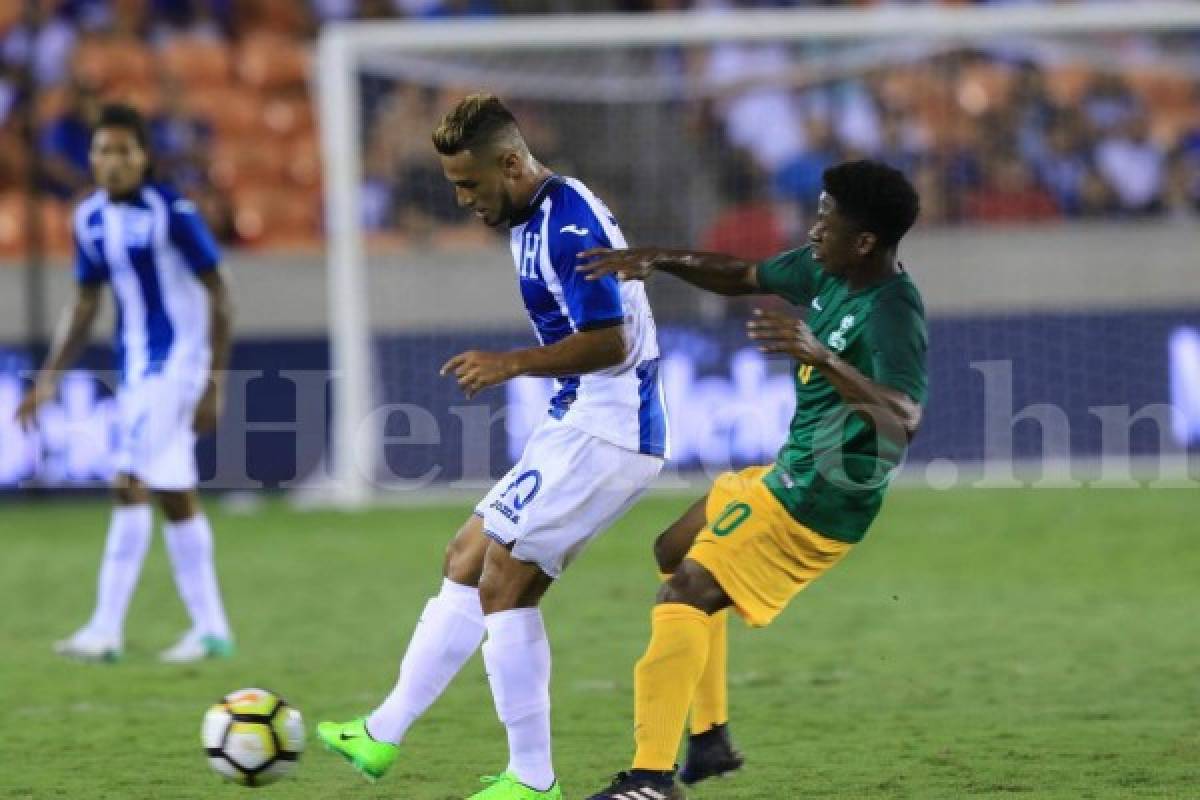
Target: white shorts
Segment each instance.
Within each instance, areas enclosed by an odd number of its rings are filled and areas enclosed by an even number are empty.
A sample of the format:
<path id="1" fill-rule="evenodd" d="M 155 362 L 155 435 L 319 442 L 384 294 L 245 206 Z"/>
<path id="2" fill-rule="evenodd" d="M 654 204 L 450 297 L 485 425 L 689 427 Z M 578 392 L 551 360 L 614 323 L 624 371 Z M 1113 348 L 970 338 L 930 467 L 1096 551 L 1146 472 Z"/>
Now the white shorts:
<path id="1" fill-rule="evenodd" d="M 623 449 L 554 419 L 549 419 L 532 434 L 518 463 L 499 481 L 476 507 L 475 513 L 482 518 L 486 535 L 505 545 L 511 544 L 514 558 L 538 565 L 548 576 L 556 579 L 587 543 L 625 513 L 658 475 L 665 461 L 660 458 Z"/>
<path id="2" fill-rule="evenodd" d="M 198 483 L 195 453 L 194 412 L 203 392 L 204 380 L 184 379 L 164 374 L 152 374 L 132 384 L 124 384 L 117 390 L 117 402 L 120 422 L 115 464 L 117 473 L 135 476 L 150 488 L 158 490 L 179 491 L 194 489 Z"/>

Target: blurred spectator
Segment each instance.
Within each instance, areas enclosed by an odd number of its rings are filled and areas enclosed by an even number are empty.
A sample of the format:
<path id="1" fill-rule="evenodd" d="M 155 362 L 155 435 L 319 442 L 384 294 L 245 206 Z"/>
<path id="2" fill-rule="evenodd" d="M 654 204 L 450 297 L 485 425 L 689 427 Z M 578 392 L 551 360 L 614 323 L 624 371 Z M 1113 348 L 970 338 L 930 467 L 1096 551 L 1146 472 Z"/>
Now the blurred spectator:
<path id="1" fill-rule="evenodd" d="M 1094 171 L 1088 149 L 1080 134 L 1078 125 L 1064 119 L 1053 124 L 1046 137 L 1046 145 L 1034 163 L 1038 180 L 1048 191 L 1054 199 L 1060 211 L 1067 216 L 1078 216 L 1085 211 L 1085 196 Z"/>
<path id="2" fill-rule="evenodd" d="M 1012 102 L 1015 132 L 1015 140 L 1021 156 L 1031 162 L 1038 162 L 1046 153 L 1046 132 L 1061 112 L 1051 100 L 1046 84 L 1043 70 L 1037 64 L 1025 63 L 1020 66 L 1013 89 Z"/>
<path id="3" fill-rule="evenodd" d="M 1174 215 L 1192 214 L 1200 212 L 1200 130 L 1192 130 L 1182 136 L 1178 145 L 1170 160 L 1170 174 L 1167 199 L 1169 208 Z"/>
<path id="4" fill-rule="evenodd" d="M 1142 111 L 1137 100 L 1123 79 L 1118 74 L 1102 73 L 1096 76 L 1083 99 L 1082 106 L 1085 117 L 1095 134 L 1102 135 L 1115 131 L 1123 126 L 1133 117 L 1139 115 Z"/>
<path id="5" fill-rule="evenodd" d="M 21 23 L 12 27 L 0 42 L 0 60 L 14 66 L 30 64 L 35 83 L 42 87 L 57 85 L 65 81 L 69 74 L 70 56 L 77 38 L 77 32 L 66 3 L 61 0 L 44 0 L 35 5 L 34 27 Z"/>
<path id="6" fill-rule="evenodd" d="M 91 184 L 89 154 L 92 127 L 98 115 L 101 101 L 95 88 L 77 81 L 71 85 L 66 109 L 43 130 L 40 141 L 45 189 L 61 199 L 69 199 Z"/>
<path id="7" fill-rule="evenodd" d="M 154 37 L 159 40 L 176 36 L 195 36 L 215 39 L 223 36 L 232 19 L 230 0 L 152 0 L 151 14 L 153 19 L 152 33 Z"/>
<path id="8" fill-rule="evenodd" d="M 1139 115 L 1128 119 L 1120 132 L 1101 142 L 1096 149 L 1097 166 L 1101 175 L 1112 187 L 1123 211 L 1135 214 L 1151 213 L 1161 210 L 1165 185 L 1166 155 L 1162 147 L 1152 140 L 1147 121 Z"/>
<path id="9" fill-rule="evenodd" d="M 769 182 L 757 167 L 752 157 L 744 151 L 735 151 L 720 161 L 719 189 L 724 208 L 701 237 L 703 249 L 732 254 L 748 260 L 763 260 L 787 247 L 784 229 L 774 207 L 767 199 L 765 189 Z"/>
<path id="10" fill-rule="evenodd" d="M 719 96 L 717 110 L 730 145 L 747 150 L 766 171 L 773 173 L 798 156 L 806 148 L 800 110 L 793 92 L 778 82 L 792 70 L 788 49 L 781 45 L 756 45 L 722 44 L 713 48 L 707 63 L 705 80 Z"/>
<path id="11" fill-rule="evenodd" d="M 20 99 L 20 91 L 19 70 L 14 66 L 0 61 L 0 129 L 4 128 L 7 124 Z"/>
<path id="12" fill-rule="evenodd" d="M 815 116 L 810 118 L 807 128 L 808 145 L 803 152 L 789 161 L 779 170 L 774 179 L 775 189 L 782 197 L 800 203 L 807 211 L 814 208 L 822 187 L 822 175 L 824 170 L 841 159 L 841 152 L 830 125 L 825 119 Z"/>
<path id="13" fill-rule="evenodd" d="M 496 13 L 494 5 L 488 0 L 392 0 L 395 9 L 405 16 L 415 18 L 427 18 L 482 16 L 490 16 Z"/>
<path id="14" fill-rule="evenodd" d="M 964 201 L 963 215 L 966 220 L 990 223 L 1021 222 L 1041 222 L 1059 217 L 1058 210 L 1052 197 L 1037 185 L 1029 168 L 1016 153 L 1000 154 L 987 162 L 987 177 L 981 186 L 967 195 Z"/>
<path id="15" fill-rule="evenodd" d="M 208 155 L 212 142 L 212 125 L 207 121 L 192 115 L 185 105 L 183 88 L 166 80 L 162 94 L 163 108 L 151 121 L 150 129 L 152 150 L 158 171 L 168 176 L 179 189 L 190 196 L 208 188 Z"/>
<path id="16" fill-rule="evenodd" d="M 878 149 L 874 151 L 873 157 L 910 175 L 914 173 L 921 158 L 924 149 L 919 130 L 901 112 L 891 112 L 883 115 L 881 120 L 880 141 Z"/>

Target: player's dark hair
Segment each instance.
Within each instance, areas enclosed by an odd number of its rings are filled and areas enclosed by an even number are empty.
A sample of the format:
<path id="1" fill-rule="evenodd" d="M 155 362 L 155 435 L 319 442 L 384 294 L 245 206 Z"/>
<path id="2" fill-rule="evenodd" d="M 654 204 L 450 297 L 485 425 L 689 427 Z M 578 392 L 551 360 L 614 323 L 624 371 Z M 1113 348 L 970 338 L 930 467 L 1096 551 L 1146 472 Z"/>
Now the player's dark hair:
<path id="1" fill-rule="evenodd" d="M 132 133 L 141 148 L 149 154 L 150 144 L 148 129 L 145 119 L 141 113 L 133 107 L 125 104 L 115 103 L 104 104 L 100 111 L 94 129 L 98 131 L 103 128 L 117 128 L 126 130 Z"/>
<path id="2" fill-rule="evenodd" d="M 514 116 L 497 96 L 485 93 L 476 93 L 465 98 L 446 114 L 432 136 L 434 146 L 440 154 L 450 156 L 465 151 L 472 151 L 493 146 L 504 139 L 519 135 L 519 130 Z"/>
<path id="3" fill-rule="evenodd" d="M 889 247 L 896 245 L 913 225 L 919 215 L 919 198 L 912 184 L 902 172 L 883 163 L 867 160 L 844 162 L 826 169 L 823 174 L 824 189 L 836 201 L 838 212 L 856 223 L 865 231 L 875 234 L 882 245 Z"/>

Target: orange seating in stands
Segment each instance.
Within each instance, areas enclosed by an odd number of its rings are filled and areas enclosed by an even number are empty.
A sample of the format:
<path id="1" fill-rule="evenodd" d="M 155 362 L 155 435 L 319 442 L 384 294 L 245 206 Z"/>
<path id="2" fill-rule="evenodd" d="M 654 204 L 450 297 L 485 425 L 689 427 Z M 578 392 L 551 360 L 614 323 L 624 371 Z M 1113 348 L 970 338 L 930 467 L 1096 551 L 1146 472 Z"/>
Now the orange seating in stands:
<path id="1" fill-rule="evenodd" d="M 1135 93 L 1144 100 L 1152 112 L 1187 108 L 1192 105 L 1196 96 L 1196 83 L 1189 75 L 1176 71 L 1170 71 L 1159 68 L 1135 68 L 1123 72 L 1123 76 Z"/>
<path id="2" fill-rule="evenodd" d="M 306 94 L 300 91 L 272 96 L 266 99 L 262 106 L 262 121 L 265 128 L 274 134 L 286 137 L 292 137 L 312 131 L 314 125 L 313 112 L 311 104 Z"/>
<path id="3" fill-rule="evenodd" d="M 261 126 L 261 99 L 255 92 L 234 86 L 195 89 L 187 94 L 185 104 L 191 113 L 209 122 L 219 137 L 242 137 L 259 133 Z"/>
<path id="4" fill-rule="evenodd" d="M 155 76 L 156 68 L 153 53 L 138 40 L 129 38 L 115 39 L 85 39 L 77 46 L 72 61 L 72 74 L 78 79 L 99 87 L 105 87 L 115 84 L 149 84 Z"/>
<path id="5" fill-rule="evenodd" d="M 257 185 L 239 190 L 233 194 L 234 227 L 239 239 L 250 246 L 266 245 L 300 247 L 312 245 L 318 239 L 320 203 L 317 194 Z"/>
<path id="6" fill-rule="evenodd" d="M 38 127 L 43 128 L 62 115 L 68 107 L 68 89 L 64 86 L 55 86 L 41 89 L 36 93 L 35 108 L 35 116 Z"/>
<path id="7" fill-rule="evenodd" d="M 286 176 L 288 153 L 278 142 L 260 136 L 247 139 L 232 139 L 219 141 L 213 150 L 209 170 L 210 178 L 214 186 L 227 191 L 258 186 L 268 186 L 279 188 Z"/>
<path id="8" fill-rule="evenodd" d="M 0 187 L 13 188 L 20 188 L 24 186 L 28 178 L 28 159 L 22 142 L 16 132 L 0 130 Z"/>
<path id="9" fill-rule="evenodd" d="M 24 9 L 20 3 L 12 2 L 0 3 L 0 34 L 7 32 L 8 28 L 16 23 L 21 19 Z"/>
<path id="10" fill-rule="evenodd" d="M 272 90 L 305 85 L 309 78 L 310 53 L 306 46 L 291 39 L 264 33 L 247 37 L 239 48 L 236 67 L 238 77 L 248 85 L 261 90 Z"/>
<path id="11" fill-rule="evenodd" d="M 198 37 L 181 36 L 172 39 L 166 43 L 160 54 L 162 66 L 169 77 L 188 88 L 224 86 L 231 80 L 233 59 L 230 47 L 222 41 Z"/>
<path id="12" fill-rule="evenodd" d="M 158 113 L 162 104 L 162 94 L 155 85 L 136 83 L 119 83 L 109 86 L 103 93 L 103 99 L 107 102 L 119 102 L 128 104 L 139 110 L 145 116 L 152 117 Z"/>
<path id="13" fill-rule="evenodd" d="M 24 254 L 29 243 L 29 227 L 27 223 L 27 213 L 26 196 L 18 192 L 0 194 L 0 256 L 18 257 Z M 66 205 L 56 200 L 44 200 L 41 205 L 40 214 L 42 241 L 45 252 L 60 255 L 68 252 L 71 245 L 70 222 L 70 212 Z"/>
<path id="14" fill-rule="evenodd" d="M 1094 69 L 1082 64 L 1067 64 L 1058 66 L 1052 66 L 1047 69 L 1045 78 L 1047 90 L 1052 98 L 1058 103 L 1065 106 L 1074 106 L 1081 100 L 1092 80 L 1095 73 Z"/>
<path id="15" fill-rule="evenodd" d="M 303 37 L 311 26 L 312 19 L 306 8 L 307 4 L 293 0 L 240 0 L 236 7 L 238 18 L 238 29 L 245 31 L 267 31 L 296 38 Z"/>
<path id="16" fill-rule="evenodd" d="M 288 143 L 286 167 L 288 177 L 292 183 L 300 187 L 319 189 L 321 182 L 321 163 L 318 139 L 310 133 L 293 139 Z"/>

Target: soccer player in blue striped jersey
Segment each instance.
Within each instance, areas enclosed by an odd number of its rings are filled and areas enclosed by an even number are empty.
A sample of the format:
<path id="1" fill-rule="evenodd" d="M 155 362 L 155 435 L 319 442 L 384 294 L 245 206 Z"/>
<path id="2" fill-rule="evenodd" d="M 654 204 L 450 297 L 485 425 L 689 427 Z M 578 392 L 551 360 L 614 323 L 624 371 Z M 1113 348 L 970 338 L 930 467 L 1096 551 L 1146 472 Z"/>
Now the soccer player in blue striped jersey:
<path id="1" fill-rule="evenodd" d="M 480 645 L 499 718 L 508 730 L 509 766 L 472 799 L 481 800 L 554 800 L 562 796 L 552 765 L 549 708 L 550 650 L 539 607 L 544 592 L 587 543 L 623 514 L 658 475 L 667 455 L 667 423 L 658 373 L 659 354 L 653 317 L 642 284 L 609 278 L 589 282 L 576 269 L 580 254 L 593 247 L 625 248 L 626 242 L 610 211 L 579 181 L 552 173 L 530 154 L 513 116 L 496 96 L 469 96 L 448 113 L 433 136 L 447 179 L 454 185 L 458 202 L 491 227 L 508 227 L 520 292 L 540 346 L 508 352 L 468 351 L 449 359 L 441 373 L 454 376 L 467 397 L 521 375 L 553 377 L 558 383 L 546 416 L 514 468 L 484 497 L 448 548 L 440 594 L 428 601 L 404 657 L 396 688 L 373 714 L 348 723 L 323 723 L 317 727 L 320 739 L 371 778 L 379 778 L 396 759 L 401 739 Z"/>
<path id="2" fill-rule="evenodd" d="M 121 104 L 103 108 L 91 142 L 90 159 L 98 190 L 80 203 L 74 215 L 77 297 L 60 324 L 45 363 L 17 413 L 26 428 L 35 426 L 38 408 L 55 396 L 58 378 L 84 347 L 108 285 L 117 309 L 116 352 L 121 375 L 116 394 L 120 422 L 114 485 L 115 501 L 99 576 L 96 607 L 89 623 L 54 647 L 63 655 L 89 660 L 115 660 L 122 652 L 125 615 L 152 536 L 152 498 L 165 515 L 164 534 L 179 591 L 193 625 L 175 645 L 162 653 L 161 660 L 179 663 L 232 654 L 232 639 L 215 576 L 211 528 L 198 501 L 194 447 L 196 432 L 213 429 L 219 416 L 230 341 L 232 312 L 215 242 L 193 204 L 166 186 L 152 182 L 146 127 L 138 111 Z"/>

